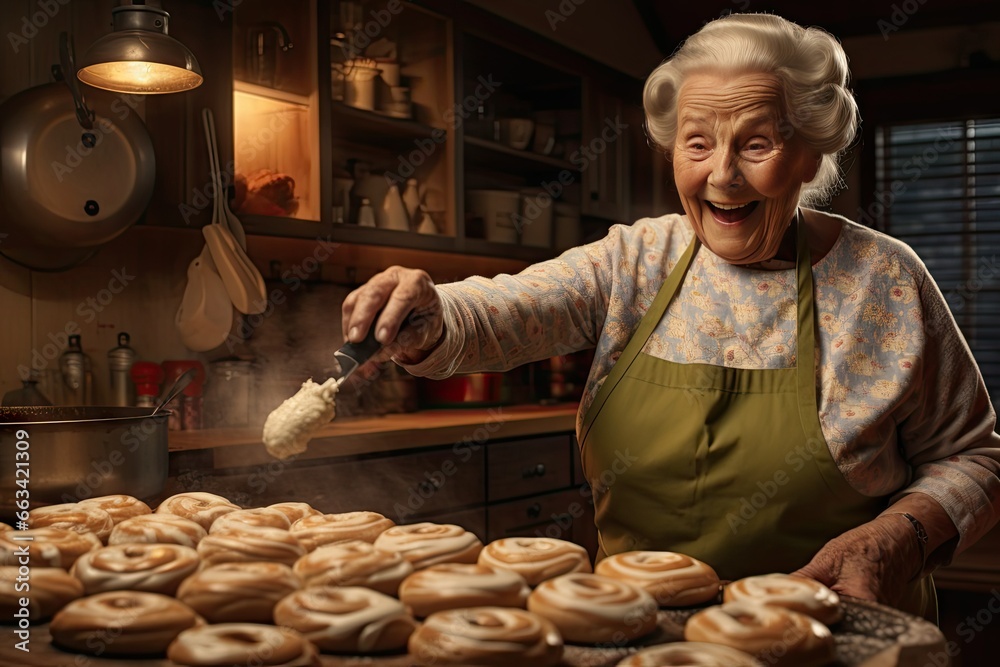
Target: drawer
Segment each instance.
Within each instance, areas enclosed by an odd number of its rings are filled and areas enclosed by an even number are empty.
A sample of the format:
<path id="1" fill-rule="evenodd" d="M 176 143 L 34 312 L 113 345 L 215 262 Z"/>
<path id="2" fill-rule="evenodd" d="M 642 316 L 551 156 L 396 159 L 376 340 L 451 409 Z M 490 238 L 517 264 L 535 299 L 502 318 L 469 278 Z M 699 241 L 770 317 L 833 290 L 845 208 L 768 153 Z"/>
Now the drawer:
<path id="1" fill-rule="evenodd" d="M 547 437 L 526 439 L 491 444 L 486 447 L 487 453 L 488 487 L 487 497 L 490 502 L 541 493 L 568 487 L 572 484 L 570 442 L 570 435 L 560 435 Z"/>
<path id="2" fill-rule="evenodd" d="M 487 536 L 490 541 L 507 537 L 519 536 L 546 537 L 574 541 L 574 534 L 585 522 L 592 522 L 592 514 L 588 515 L 587 499 L 574 489 L 487 506 Z"/>
<path id="3" fill-rule="evenodd" d="M 238 486 L 244 489 L 261 488 L 247 504 L 254 506 L 293 500 L 308 502 L 325 514 L 364 510 L 379 512 L 398 523 L 413 522 L 419 517 L 485 503 L 485 456 L 482 450 L 465 449 L 457 453 L 450 447 L 402 455 L 304 465 L 291 464 L 281 468 L 254 470 Z"/>

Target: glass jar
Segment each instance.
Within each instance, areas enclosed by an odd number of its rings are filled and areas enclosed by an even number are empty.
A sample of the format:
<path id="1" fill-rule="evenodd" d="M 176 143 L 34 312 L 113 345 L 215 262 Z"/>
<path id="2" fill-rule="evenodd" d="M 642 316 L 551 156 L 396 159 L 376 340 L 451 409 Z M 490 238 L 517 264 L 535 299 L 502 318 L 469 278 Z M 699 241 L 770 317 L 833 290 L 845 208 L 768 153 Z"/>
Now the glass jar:
<path id="1" fill-rule="evenodd" d="M 205 426 L 210 428 L 227 427 L 245 427 L 250 424 L 253 378 L 253 370 L 251 361 L 233 360 L 210 362 L 208 381 L 204 391 L 203 419 Z"/>

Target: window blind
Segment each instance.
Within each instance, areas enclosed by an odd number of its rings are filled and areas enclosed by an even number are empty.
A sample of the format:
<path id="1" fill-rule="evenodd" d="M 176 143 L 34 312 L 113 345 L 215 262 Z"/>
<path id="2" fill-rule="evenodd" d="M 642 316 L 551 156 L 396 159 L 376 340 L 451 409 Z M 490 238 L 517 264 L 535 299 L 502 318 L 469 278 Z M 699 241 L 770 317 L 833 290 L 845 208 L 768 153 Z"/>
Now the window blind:
<path id="1" fill-rule="evenodd" d="M 881 126 L 876 130 L 876 194 L 867 212 L 878 228 L 910 245 L 923 260 L 942 291 L 982 371 L 995 407 L 1000 401 L 1000 118 L 937 123 Z"/>

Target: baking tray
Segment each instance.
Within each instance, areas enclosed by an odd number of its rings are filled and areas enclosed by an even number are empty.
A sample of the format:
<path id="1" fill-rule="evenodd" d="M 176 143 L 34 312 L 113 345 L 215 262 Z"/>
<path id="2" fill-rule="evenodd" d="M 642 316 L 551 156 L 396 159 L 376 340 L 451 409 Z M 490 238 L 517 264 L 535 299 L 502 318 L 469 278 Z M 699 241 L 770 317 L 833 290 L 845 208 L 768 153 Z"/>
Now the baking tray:
<path id="1" fill-rule="evenodd" d="M 924 620 L 875 603 L 841 597 L 845 618 L 833 628 L 836 644 L 836 661 L 829 664 L 836 667 L 919 667 L 948 664 L 944 636 L 936 626 Z M 176 663 L 165 659 L 99 658 L 88 656 L 81 663 L 81 656 L 52 647 L 47 625 L 38 625 L 31 629 L 31 653 L 25 653 L 13 648 L 14 636 L 12 632 L 4 632 L 5 642 L 0 648 L 0 666 L 47 667 L 78 667 L 82 664 L 92 667 L 176 667 Z M 567 645 L 561 664 L 566 667 L 613 667 L 624 657 L 640 648 L 682 639 L 684 622 L 699 609 L 661 610 L 658 615 L 658 628 L 654 633 L 637 643 L 625 647 L 601 648 Z M 360 657 L 321 655 L 323 667 L 412 667 L 416 664 L 406 655 Z"/>

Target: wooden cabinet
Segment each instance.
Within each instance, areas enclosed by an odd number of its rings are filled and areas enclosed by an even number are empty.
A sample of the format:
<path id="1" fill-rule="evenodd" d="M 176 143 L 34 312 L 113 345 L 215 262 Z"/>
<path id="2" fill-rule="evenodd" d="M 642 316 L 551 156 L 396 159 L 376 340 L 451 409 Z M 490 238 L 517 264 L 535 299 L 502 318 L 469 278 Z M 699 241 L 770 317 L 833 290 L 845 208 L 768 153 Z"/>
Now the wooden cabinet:
<path id="1" fill-rule="evenodd" d="M 623 124 L 622 96 L 605 91 L 608 75 L 591 76 L 593 62 L 458 0 L 292 0 L 280 3 L 244 0 L 219 11 L 194 0 L 176 0 L 170 5 L 178 28 L 197 26 L 184 37 L 206 69 L 205 91 L 157 103 L 151 117 L 166 126 L 156 144 L 162 174 L 154 223 L 196 228 L 210 219 L 210 199 L 199 109 L 210 103 L 215 113 L 230 201 L 250 235 L 315 239 L 322 236 L 338 243 L 539 261 L 584 238 L 593 221 L 630 221 L 628 143 L 621 133 L 641 133 L 641 124 Z M 409 184 L 414 179 L 420 207 L 401 222 L 389 212 Z M 363 198 L 368 197 L 376 226 L 356 225 Z M 509 192 L 503 204 L 476 193 Z"/>
<path id="2" fill-rule="evenodd" d="M 459 524 L 485 541 L 514 536 L 542 536 L 572 541 L 587 547 L 592 556 L 596 553 L 596 531 L 588 486 L 578 481 L 573 470 L 573 435 L 567 433 L 492 441 L 478 447 L 465 444 L 351 458 L 329 458 L 298 462 L 279 462 L 248 468 L 212 468 L 210 449 L 172 453 L 170 477 L 162 497 L 186 491 L 209 491 L 226 497 L 243 506 L 252 507 L 292 500 L 307 502 L 323 512 L 376 511 L 401 524 L 425 521 Z"/>
<path id="3" fill-rule="evenodd" d="M 637 127 L 626 119 L 625 102 L 618 96 L 604 91 L 593 81 L 588 81 L 586 99 L 585 129 L 581 153 L 587 164 L 585 189 L 582 204 L 584 214 L 616 222 L 630 222 L 629 180 L 629 152 L 630 148 L 629 133 L 642 132 L 641 125 Z"/>
<path id="4" fill-rule="evenodd" d="M 572 484 L 570 437 L 565 435 L 497 443 L 487 450 L 488 482 L 487 498 L 491 502 L 538 494 L 567 487 Z"/>

